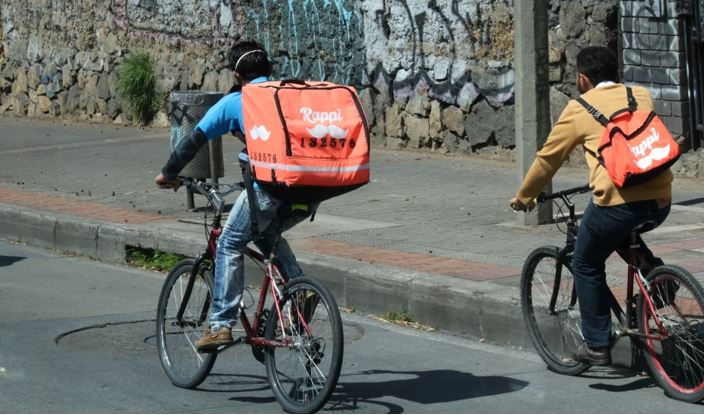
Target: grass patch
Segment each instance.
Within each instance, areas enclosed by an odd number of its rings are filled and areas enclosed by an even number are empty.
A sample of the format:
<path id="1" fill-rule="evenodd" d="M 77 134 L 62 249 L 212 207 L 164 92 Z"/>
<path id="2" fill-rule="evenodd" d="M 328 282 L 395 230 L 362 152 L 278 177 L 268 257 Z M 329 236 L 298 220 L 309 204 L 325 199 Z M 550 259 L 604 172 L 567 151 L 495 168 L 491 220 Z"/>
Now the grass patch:
<path id="1" fill-rule="evenodd" d="M 411 314 L 404 310 L 402 311 L 389 311 L 384 314 L 383 317 L 385 320 L 396 323 L 415 323 Z"/>
<path id="2" fill-rule="evenodd" d="M 401 311 L 396 311 L 392 310 L 387 312 L 381 317 L 377 317 L 379 320 L 396 324 L 401 326 L 413 328 L 418 330 L 431 331 L 436 331 L 436 329 L 431 326 L 419 323 L 414 320 L 413 316 L 409 312 L 405 310 Z"/>
<path id="3" fill-rule="evenodd" d="M 135 247 L 128 247 L 127 250 L 126 261 L 129 265 L 150 270 L 161 271 L 167 271 L 171 269 L 179 262 L 186 257 L 185 256 L 173 253 L 168 253 L 157 250 Z"/>
<path id="4" fill-rule="evenodd" d="M 123 96 L 126 111 L 138 120 L 141 124 L 146 125 L 151 121 L 158 110 L 164 105 L 166 94 L 156 90 L 156 83 L 155 66 L 153 61 L 146 52 L 139 52 L 128 57 L 124 60 L 118 71 L 117 78 L 117 90 Z"/>

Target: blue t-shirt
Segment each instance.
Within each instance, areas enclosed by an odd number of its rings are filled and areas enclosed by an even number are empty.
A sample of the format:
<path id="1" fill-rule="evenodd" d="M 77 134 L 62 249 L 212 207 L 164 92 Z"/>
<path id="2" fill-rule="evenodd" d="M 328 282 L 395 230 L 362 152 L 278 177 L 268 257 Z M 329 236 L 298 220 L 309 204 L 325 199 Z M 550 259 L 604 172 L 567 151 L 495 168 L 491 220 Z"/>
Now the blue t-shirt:
<path id="1" fill-rule="evenodd" d="M 195 127 L 203 133 L 209 141 L 215 139 L 232 131 L 238 131 L 245 134 L 243 119 L 242 100 L 241 92 L 235 92 L 227 95 L 219 100 L 216 104 L 211 107 Z M 262 76 L 254 79 L 249 83 L 259 83 L 268 81 L 270 78 Z"/>

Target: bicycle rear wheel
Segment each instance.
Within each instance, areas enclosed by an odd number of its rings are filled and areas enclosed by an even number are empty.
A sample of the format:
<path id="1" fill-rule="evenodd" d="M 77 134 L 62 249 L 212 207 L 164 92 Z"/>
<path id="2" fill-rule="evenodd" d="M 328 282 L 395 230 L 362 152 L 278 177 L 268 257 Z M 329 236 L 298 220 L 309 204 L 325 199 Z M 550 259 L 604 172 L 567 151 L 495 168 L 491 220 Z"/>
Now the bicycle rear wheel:
<path id="1" fill-rule="evenodd" d="M 650 272 L 646 278 L 651 288 L 650 296 L 656 312 L 652 313 L 644 298 L 640 298 L 638 305 L 639 331 L 646 336 L 644 340 L 644 354 L 652 375 L 669 397 L 689 402 L 698 402 L 704 399 L 704 293 L 700 284 L 689 272 L 677 266 L 665 265 L 656 268 Z M 663 339 L 652 338 L 662 334 L 656 321 L 657 319 L 667 336 Z"/>
<path id="2" fill-rule="evenodd" d="M 269 347 L 266 351 L 267 376 L 275 396 L 284 410 L 293 413 L 310 413 L 318 411 L 327 401 L 337 383 L 341 368 L 343 352 L 343 332 L 340 314 L 335 299 L 323 285 L 317 281 L 309 278 L 302 277 L 290 281 L 287 285 L 280 303 L 281 315 L 276 311 L 276 305 L 272 306 L 267 323 L 265 335 L 267 339 L 279 341 L 291 341 L 291 347 Z"/>
<path id="3" fill-rule="evenodd" d="M 574 352 L 583 342 L 581 331 L 581 323 L 573 276 L 569 266 L 559 262 L 557 258 L 558 248 L 553 246 L 546 246 L 537 249 L 530 254 L 524 264 L 521 276 L 521 295 L 522 309 L 528 332 L 536 349 L 551 370 L 561 374 L 576 375 L 584 371 L 588 366 L 570 359 Z M 552 295 L 555 294 L 555 305 L 553 311 L 549 311 Z"/>
<path id="4" fill-rule="evenodd" d="M 198 353 L 195 346 L 195 342 L 200 339 L 205 328 L 208 324 L 208 317 L 210 310 L 213 276 L 210 270 L 204 267 L 200 268 L 196 276 L 182 319 L 178 322 L 177 314 L 184 297 L 194 263 L 194 259 L 185 259 L 177 264 L 168 275 L 162 289 L 158 304 L 156 325 L 158 350 L 161 363 L 167 375 L 174 385 L 185 388 L 195 388 L 207 377 L 215 362 L 218 353 Z"/>

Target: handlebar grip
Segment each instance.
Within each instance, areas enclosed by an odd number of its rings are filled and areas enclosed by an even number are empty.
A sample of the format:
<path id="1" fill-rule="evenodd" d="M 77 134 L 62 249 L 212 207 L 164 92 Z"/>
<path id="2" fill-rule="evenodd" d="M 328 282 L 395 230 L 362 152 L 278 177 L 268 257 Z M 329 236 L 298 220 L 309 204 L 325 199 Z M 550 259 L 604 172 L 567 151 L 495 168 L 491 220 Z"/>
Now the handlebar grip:
<path id="1" fill-rule="evenodd" d="M 531 211 L 535 206 L 537 199 L 533 199 L 526 205 L 525 205 L 519 202 L 514 202 L 510 204 L 511 209 L 515 212 L 520 212 Z"/>

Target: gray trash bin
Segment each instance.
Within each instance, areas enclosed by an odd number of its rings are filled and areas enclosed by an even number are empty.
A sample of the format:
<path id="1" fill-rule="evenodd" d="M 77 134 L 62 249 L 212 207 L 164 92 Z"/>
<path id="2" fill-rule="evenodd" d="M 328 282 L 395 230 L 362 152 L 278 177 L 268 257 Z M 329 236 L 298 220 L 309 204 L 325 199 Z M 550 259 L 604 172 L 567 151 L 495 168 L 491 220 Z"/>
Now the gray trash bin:
<path id="1" fill-rule="evenodd" d="M 190 136 L 197 124 L 211 106 L 225 95 L 221 93 L 193 91 L 171 92 L 170 97 L 170 107 L 169 116 L 171 128 L 170 133 L 170 141 L 172 151 L 182 139 Z M 222 144 L 222 137 L 211 141 L 199 151 L 192 161 L 187 164 L 180 174 L 186 176 L 202 179 L 209 178 L 216 184 L 219 178 L 224 176 L 224 168 Z M 191 191 L 187 192 L 189 210 L 194 208 L 193 195 Z"/>

